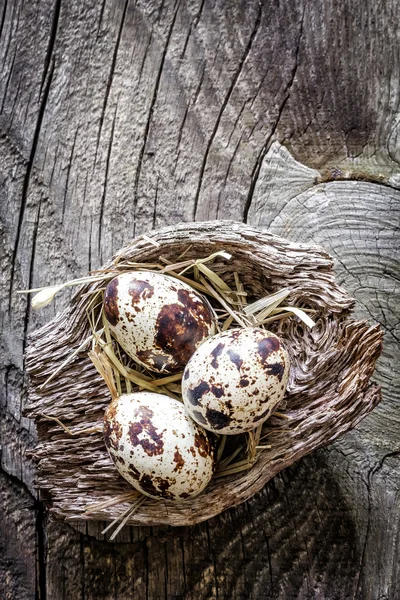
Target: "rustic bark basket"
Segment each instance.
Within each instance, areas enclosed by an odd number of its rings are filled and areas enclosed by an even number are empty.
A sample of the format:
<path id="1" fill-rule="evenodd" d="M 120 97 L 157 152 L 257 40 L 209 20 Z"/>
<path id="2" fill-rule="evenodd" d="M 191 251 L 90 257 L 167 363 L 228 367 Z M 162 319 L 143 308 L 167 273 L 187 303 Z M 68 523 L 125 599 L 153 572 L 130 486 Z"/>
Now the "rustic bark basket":
<path id="1" fill-rule="evenodd" d="M 350 311 L 355 302 L 335 282 L 332 259 L 322 247 L 296 244 L 239 223 L 217 222 L 183 224 L 150 234 L 160 246 L 156 246 L 146 237 L 137 238 L 105 266 L 114 267 L 121 259 L 139 262 L 156 262 L 161 255 L 173 261 L 186 250 L 185 259 L 204 257 L 218 250 L 227 250 L 232 256 L 232 260 L 217 259 L 212 268 L 229 283 L 237 270 L 246 289 L 255 299 L 285 287 L 290 287 L 289 304 L 316 309 L 316 326 L 310 331 L 297 319 L 289 318 L 273 323 L 270 328 L 284 338 L 290 353 L 292 367 L 287 393 L 280 411 L 285 417 L 271 417 L 262 428 L 272 448 L 261 451 L 256 463 L 250 470 L 212 481 L 206 490 L 195 499 L 181 502 L 147 500 L 129 520 L 131 525 L 150 525 L 161 524 L 182 525 L 200 522 L 244 501 L 256 493 L 277 473 L 314 449 L 324 446 L 359 423 L 381 400 L 380 386 L 369 382 L 382 346 L 382 332 L 378 325 L 352 319 Z M 102 282 L 82 286 L 72 299 L 70 306 L 55 319 L 31 335 L 26 364 L 31 382 L 26 414 L 37 423 L 39 442 L 34 454 L 37 464 L 37 485 L 53 515 L 70 521 L 87 519 L 112 520 L 129 505 L 122 503 L 86 514 L 86 506 L 112 498 L 133 490 L 117 473 L 106 450 L 101 433 L 85 434 L 70 437 L 61 427 L 43 418 L 43 414 L 55 416 L 76 432 L 100 425 L 110 397 L 105 384 L 95 370 L 86 353 L 82 352 L 41 391 L 40 385 L 88 335 L 85 296 L 89 289 L 102 286 Z"/>

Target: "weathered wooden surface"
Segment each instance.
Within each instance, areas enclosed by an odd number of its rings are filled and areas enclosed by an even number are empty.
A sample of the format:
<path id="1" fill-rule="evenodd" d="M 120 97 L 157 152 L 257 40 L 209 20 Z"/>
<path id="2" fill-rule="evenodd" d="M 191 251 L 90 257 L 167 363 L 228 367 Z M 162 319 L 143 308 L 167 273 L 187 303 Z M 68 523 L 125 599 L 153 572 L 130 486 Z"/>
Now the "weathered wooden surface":
<path id="1" fill-rule="evenodd" d="M 399 546 L 399 377 L 398 373 L 399 309 L 399 87 L 398 2 L 391 0 L 258 2 L 150 1 L 67 2 L 2 0 L 0 7 L 1 100 L 0 151 L 2 389 L 1 400 L 1 533 L 0 588 L 4 598 L 68 598 L 324 598 L 397 599 L 400 595 Z M 247 504 L 192 529 L 170 530 L 163 528 L 126 530 L 115 545 L 104 540 L 96 526 L 78 531 L 59 523 L 48 523 L 34 496 L 28 450 L 36 437 L 30 422 L 21 416 L 25 393 L 22 356 L 28 331 L 49 320 L 69 299 L 65 296 L 39 313 L 32 314 L 24 297 L 15 295 L 15 290 L 78 276 L 99 265 L 134 235 L 171 223 L 215 218 L 243 219 L 294 240 L 317 241 L 333 253 L 341 282 L 363 305 L 362 313 L 383 323 L 386 346 L 375 377 L 384 388 L 384 401 L 355 432 L 285 471 Z M 319 171 L 317 176 L 277 161 L 271 144 L 276 138 L 301 162 Z"/>

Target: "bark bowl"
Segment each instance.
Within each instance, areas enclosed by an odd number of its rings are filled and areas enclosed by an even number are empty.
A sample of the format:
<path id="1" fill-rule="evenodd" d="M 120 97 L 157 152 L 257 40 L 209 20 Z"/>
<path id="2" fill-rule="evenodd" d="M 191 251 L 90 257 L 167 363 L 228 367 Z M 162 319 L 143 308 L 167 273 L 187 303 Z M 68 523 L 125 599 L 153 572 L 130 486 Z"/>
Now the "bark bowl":
<path id="1" fill-rule="evenodd" d="M 286 318 L 269 327 L 285 340 L 290 354 L 292 367 L 287 393 L 279 411 L 283 416 L 270 418 L 263 427 L 264 442 L 272 447 L 261 452 L 255 465 L 249 470 L 223 478 L 213 479 L 204 492 L 192 500 L 177 502 L 147 499 L 129 521 L 130 525 L 190 525 L 206 520 L 231 507 L 240 504 L 255 494 L 277 473 L 312 451 L 328 444 L 358 424 L 382 400 L 380 387 L 369 381 L 381 350 L 383 333 L 378 325 L 352 318 L 353 299 L 335 282 L 332 257 L 320 246 L 293 243 L 269 233 L 236 222 L 216 221 L 201 223 L 187 223 L 150 233 L 157 246 L 146 237 L 139 237 L 119 252 L 105 267 L 112 268 L 122 259 L 134 262 L 157 262 L 160 255 L 174 262 L 185 251 L 185 259 L 204 257 L 218 250 L 225 250 L 232 255 L 231 261 L 217 260 L 212 267 L 229 283 L 237 270 L 245 288 L 255 299 L 285 287 L 292 290 L 287 303 L 316 310 L 316 326 L 310 330 L 296 318 Z M 43 418 L 43 414 L 54 416 L 76 432 L 100 425 L 110 397 L 107 387 L 95 370 L 86 353 L 82 352 L 45 388 L 39 389 L 46 379 L 88 335 L 85 294 L 97 284 L 81 286 L 66 310 L 30 336 L 25 364 L 31 381 L 25 414 L 37 424 L 38 444 L 33 453 L 37 467 L 37 487 L 53 515 L 66 521 L 88 520 L 113 520 L 129 506 L 125 502 L 86 514 L 86 507 L 119 496 L 133 489 L 118 474 L 106 450 L 101 433 L 70 436 L 56 424 Z"/>

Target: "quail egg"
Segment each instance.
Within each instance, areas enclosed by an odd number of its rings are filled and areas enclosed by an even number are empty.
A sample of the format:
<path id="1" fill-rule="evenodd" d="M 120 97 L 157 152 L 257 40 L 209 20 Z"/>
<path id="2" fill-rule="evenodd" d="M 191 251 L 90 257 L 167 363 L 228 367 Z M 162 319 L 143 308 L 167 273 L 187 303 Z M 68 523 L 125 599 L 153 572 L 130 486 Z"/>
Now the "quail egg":
<path id="1" fill-rule="evenodd" d="M 202 342 L 216 332 L 216 317 L 208 301 L 197 293 L 189 286 L 177 279 L 153 272 L 138 271 L 123 273 L 112 279 L 105 290 L 104 301 L 104 313 L 113 336 L 129 356 L 152 371 L 168 374 L 181 371 L 191 356 Z"/>
<path id="2" fill-rule="evenodd" d="M 147 496 L 175 500 L 180 500 L 196 496 L 207 486 L 213 474 L 214 467 L 213 448 L 204 429 L 198 426 L 188 415 L 182 403 L 165 395 L 149 392 L 137 392 L 123 395 L 113 400 L 105 412 L 104 421 L 104 440 L 110 455 L 120 474 L 135 488 Z"/>
<path id="3" fill-rule="evenodd" d="M 251 430 L 266 420 L 283 397 L 286 389 L 289 373 L 289 359 L 280 339 L 274 334 L 260 328 L 245 328 L 225 331 L 205 341 L 192 356 L 185 369 L 182 382 L 182 394 L 187 411 L 195 421 L 209 431 L 227 435 L 240 433 Z"/>

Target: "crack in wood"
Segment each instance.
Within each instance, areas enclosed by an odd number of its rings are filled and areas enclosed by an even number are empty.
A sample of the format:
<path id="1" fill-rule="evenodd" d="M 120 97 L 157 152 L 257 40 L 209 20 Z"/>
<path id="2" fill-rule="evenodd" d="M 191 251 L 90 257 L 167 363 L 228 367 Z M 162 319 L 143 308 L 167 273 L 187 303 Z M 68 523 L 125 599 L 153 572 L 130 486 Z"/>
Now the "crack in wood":
<path id="1" fill-rule="evenodd" d="M 291 94 L 291 89 L 295 79 L 298 68 L 298 62 L 299 50 L 302 37 L 305 11 L 305 4 L 304 6 L 300 23 L 300 29 L 294 57 L 294 63 L 288 84 L 287 84 L 283 99 L 279 107 L 277 117 L 265 142 L 258 156 L 251 175 L 251 181 L 248 194 L 246 200 L 243 211 L 243 222 L 248 223 L 248 216 L 262 163 L 270 147 L 284 111 Z"/>
<path id="2" fill-rule="evenodd" d="M 143 142 L 140 151 L 136 171 L 134 185 L 133 205 L 134 221 L 134 236 L 136 229 L 136 215 L 138 200 L 138 194 L 139 182 L 144 154 L 148 139 L 149 132 L 160 84 L 161 78 L 168 49 L 179 8 L 179 0 L 177 1 L 175 8 L 171 24 L 169 28 L 166 40 L 164 46 L 159 67 L 158 70 L 151 101 L 143 137 Z"/>
<path id="3" fill-rule="evenodd" d="M 59 23 L 60 12 L 61 8 L 61 0 L 55 0 L 54 5 L 52 21 L 50 32 L 48 45 L 44 61 L 43 75 L 41 81 L 39 93 L 39 97 L 41 97 L 42 93 L 48 74 L 51 62 L 55 63 L 54 62 L 55 60 L 53 56 Z M 54 64 L 52 68 L 54 69 Z"/>
<path id="4" fill-rule="evenodd" d="M 98 255 L 100 259 L 100 262 L 102 262 L 102 239 L 103 219 L 104 209 L 108 183 L 108 178 L 110 163 L 112 147 L 114 139 L 115 126 L 116 118 L 118 107 L 118 100 L 117 100 L 113 117 L 112 122 L 111 129 L 107 151 L 106 163 L 105 166 L 103 187 L 100 204 L 99 218 L 98 237 Z"/>
<path id="5" fill-rule="evenodd" d="M 200 8 L 199 9 L 197 13 L 189 27 L 188 31 L 182 51 L 180 57 L 181 61 L 184 58 L 189 40 L 193 30 L 196 29 L 197 26 L 200 20 L 205 2 L 205 0 L 201 0 Z"/>
<path id="6" fill-rule="evenodd" d="M 46 531 L 47 515 L 43 503 L 35 500 L 36 514 L 36 523 L 37 545 L 36 576 L 36 596 L 35 600 L 47 600 L 47 552 Z"/>
<path id="7" fill-rule="evenodd" d="M 6 15 L 8 6 L 8 0 L 4 0 L 3 5 L 3 9 L 1 17 L 0 26 L 0 40 L 2 37 L 5 20 Z"/>
<path id="8" fill-rule="evenodd" d="M 109 96 L 111 89 L 115 72 L 115 68 L 122 36 L 129 0 L 125 0 L 125 2 L 118 31 L 111 62 L 110 70 L 108 76 L 103 103 L 100 116 L 100 120 L 97 138 L 95 155 L 94 156 L 93 165 L 96 164 L 99 147 L 103 125 L 108 102 Z"/>
<path id="9" fill-rule="evenodd" d="M 254 27 L 247 44 L 244 52 L 241 58 L 237 69 L 232 80 L 220 109 L 211 134 L 207 144 L 200 170 L 196 192 L 194 200 L 193 215 L 193 221 L 196 221 L 197 209 L 205 171 L 212 144 L 219 128 L 220 122 L 224 112 L 229 102 L 246 60 L 249 55 L 261 23 L 262 11 L 262 5 L 260 2 Z"/>
<path id="10" fill-rule="evenodd" d="M 25 211 L 27 202 L 29 185 L 30 183 L 33 164 L 36 152 L 49 93 L 54 71 L 54 59 L 49 70 L 47 82 L 44 89 L 37 120 L 32 142 L 31 150 L 24 179 L 17 228 L 16 236 L 13 253 L 10 279 L 9 308 L 9 313 L 11 310 L 12 300 L 14 289 L 14 277 L 17 257 Z M 30 271 L 29 277 L 28 290 L 31 284 L 33 275 Z M 24 335 L 26 335 L 27 327 L 27 322 L 24 323 Z M 32 258 L 31 265 L 32 267 Z"/>
<path id="11" fill-rule="evenodd" d="M 8 91 L 10 82 L 14 69 L 15 61 L 17 53 L 18 48 L 16 47 L 15 47 L 13 55 L 13 57 L 8 75 L 6 81 L 4 89 L 3 98 L 0 110 L 0 114 L 4 112 L 4 108 L 7 100 Z M 17 95 L 16 93 L 15 97 L 16 99 Z"/>
<path id="12" fill-rule="evenodd" d="M 70 175 L 76 143 L 79 130 L 79 125 L 75 132 L 73 141 L 67 165 L 67 174 L 65 183 L 64 188 L 64 192 L 62 206 L 62 222 L 64 221 L 66 206 L 66 201 L 68 190 L 69 181 Z"/>

